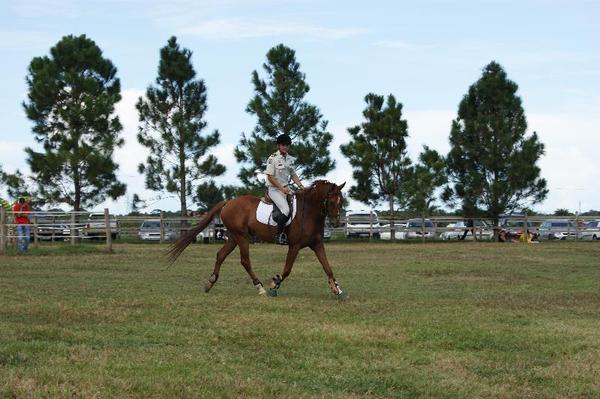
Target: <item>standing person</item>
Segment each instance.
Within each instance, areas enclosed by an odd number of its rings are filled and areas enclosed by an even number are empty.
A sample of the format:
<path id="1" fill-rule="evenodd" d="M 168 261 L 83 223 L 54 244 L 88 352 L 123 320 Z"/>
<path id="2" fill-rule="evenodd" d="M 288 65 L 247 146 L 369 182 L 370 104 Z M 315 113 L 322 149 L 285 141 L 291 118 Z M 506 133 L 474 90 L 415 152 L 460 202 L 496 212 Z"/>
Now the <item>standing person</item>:
<path id="1" fill-rule="evenodd" d="M 27 251 L 30 239 L 30 223 L 29 219 L 30 207 L 26 201 L 24 197 L 20 197 L 17 203 L 14 204 L 13 209 L 13 213 L 15 218 L 16 230 L 17 242 L 17 246 L 19 253 L 23 254 Z"/>
<path id="2" fill-rule="evenodd" d="M 461 240 L 465 240 L 466 236 L 470 230 L 472 234 L 475 241 L 476 240 L 476 236 L 474 227 L 474 223 L 473 219 L 467 219 L 466 222 L 466 227 L 461 238 Z"/>
<path id="3" fill-rule="evenodd" d="M 477 238 L 475 233 L 474 220 L 475 219 L 469 218 L 465 220 L 465 229 L 461 238 L 460 239 L 464 241 L 469 231 L 471 231 L 473 238 L 476 242 Z M 476 212 L 476 208 L 472 205 L 471 204 L 467 204 L 463 206 L 463 212 L 467 217 L 470 216 L 472 217 Z"/>
<path id="4" fill-rule="evenodd" d="M 286 134 L 279 135 L 276 141 L 278 150 L 268 158 L 266 170 L 268 191 L 269 196 L 280 210 L 283 215 L 275 220 L 278 224 L 277 243 L 283 245 L 287 245 L 287 237 L 285 233 L 285 226 L 290 214 L 290 210 L 286 196 L 290 194 L 290 190 L 287 186 L 291 177 L 294 183 L 302 190 L 303 186 L 295 171 L 294 165 L 295 159 L 287 153 L 291 144 L 291 140 L 290 136 Z"/>

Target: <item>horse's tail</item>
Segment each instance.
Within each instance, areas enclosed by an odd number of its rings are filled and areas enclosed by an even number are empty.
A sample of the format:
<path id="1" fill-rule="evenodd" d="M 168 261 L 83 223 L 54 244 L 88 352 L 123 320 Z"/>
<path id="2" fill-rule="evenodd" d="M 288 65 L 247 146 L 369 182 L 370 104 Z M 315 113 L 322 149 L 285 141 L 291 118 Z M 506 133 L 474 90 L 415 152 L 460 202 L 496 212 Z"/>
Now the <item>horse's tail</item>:
<path id="1" fill-rule="evenodd" d="M 205 229 L 225 205 L 228 201 L 222 201 L 209 210 L 203 219 L 174 242 L 168 250 L 166 256 L 172 264 L 181 254 L 185 249 L 188 246 L 193 242 L 198 234 Z"/>

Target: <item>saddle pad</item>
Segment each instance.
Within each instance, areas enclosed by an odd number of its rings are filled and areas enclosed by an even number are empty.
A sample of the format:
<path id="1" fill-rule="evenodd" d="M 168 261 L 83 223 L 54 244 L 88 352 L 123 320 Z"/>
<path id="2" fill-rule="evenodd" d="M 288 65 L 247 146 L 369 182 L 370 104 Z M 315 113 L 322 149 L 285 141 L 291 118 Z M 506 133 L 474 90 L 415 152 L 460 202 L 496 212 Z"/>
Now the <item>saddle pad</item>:
<path id="1" fill-rule="evenodd" d="M 258 205 L 256 213 L 256 217 L 257 221 L 263 224 L 268 224 L 272 226 L 277 226 L 277 223 L 270 217 L 273 210 L 273 204 L 266 204 L 260 200 Z M 287 221 L 286 226 L 290 225 L 296 214 L 296 198 L 294 195 L 292 202 L 293 211 L 292 212 L 292 217 Z"/>

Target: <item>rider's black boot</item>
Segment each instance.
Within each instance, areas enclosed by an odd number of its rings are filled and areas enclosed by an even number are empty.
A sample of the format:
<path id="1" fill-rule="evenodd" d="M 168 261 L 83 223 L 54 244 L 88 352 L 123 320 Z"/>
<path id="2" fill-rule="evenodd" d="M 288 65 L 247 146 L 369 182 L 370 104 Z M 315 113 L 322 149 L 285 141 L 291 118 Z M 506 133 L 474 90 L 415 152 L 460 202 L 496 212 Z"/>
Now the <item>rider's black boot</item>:
<path id="1" fill-rule="evenodd" d="M 279 214 L 275 220 L 278 224 L 277 235 L 275 238 L 275 242 L 278 244 L 283 245 L 287 245 L 288 243 L 287 236 L 285 231 L 286 225 L 288 219 L 287 215 Z"/>
<path id="2" fill-rule="evenodd" d="M 283 222 L 278 223 L 277 243 L 280 245 L 286 245 L 288 244 L 287 235 L 285 231 L 286 225 L 286 221 L 288 220 L 284 220 Z"/>

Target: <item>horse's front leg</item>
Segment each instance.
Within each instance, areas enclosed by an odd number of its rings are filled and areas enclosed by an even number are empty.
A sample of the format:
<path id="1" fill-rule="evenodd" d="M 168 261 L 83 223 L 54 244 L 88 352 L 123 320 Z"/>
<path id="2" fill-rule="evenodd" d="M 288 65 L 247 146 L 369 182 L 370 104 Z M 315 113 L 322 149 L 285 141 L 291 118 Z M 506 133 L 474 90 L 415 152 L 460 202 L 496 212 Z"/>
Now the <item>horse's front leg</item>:
<path id="1" fill-rule="evenodd" d="M 324 245 L 322 241 L 320 241 L 310 247 L 315 253 L 324 270 L 328 277 L 328 282 L 331 289 L 338 299 L 348 299 L 348 294 L 341 289 L 339 285 L 335 279 L 330 265 L 327 258 Z"/>
<path id="2" fill-rule="evenodd" d="M 281 275 L 278 274 L 274 276 L 270 284 L 269 293 L 270 296 L 277 296 L 277 290 L 279 289 L 281 284 L 289 275 L 300 249 L 300 245 L 289 246 L 284 268 Z"/>

